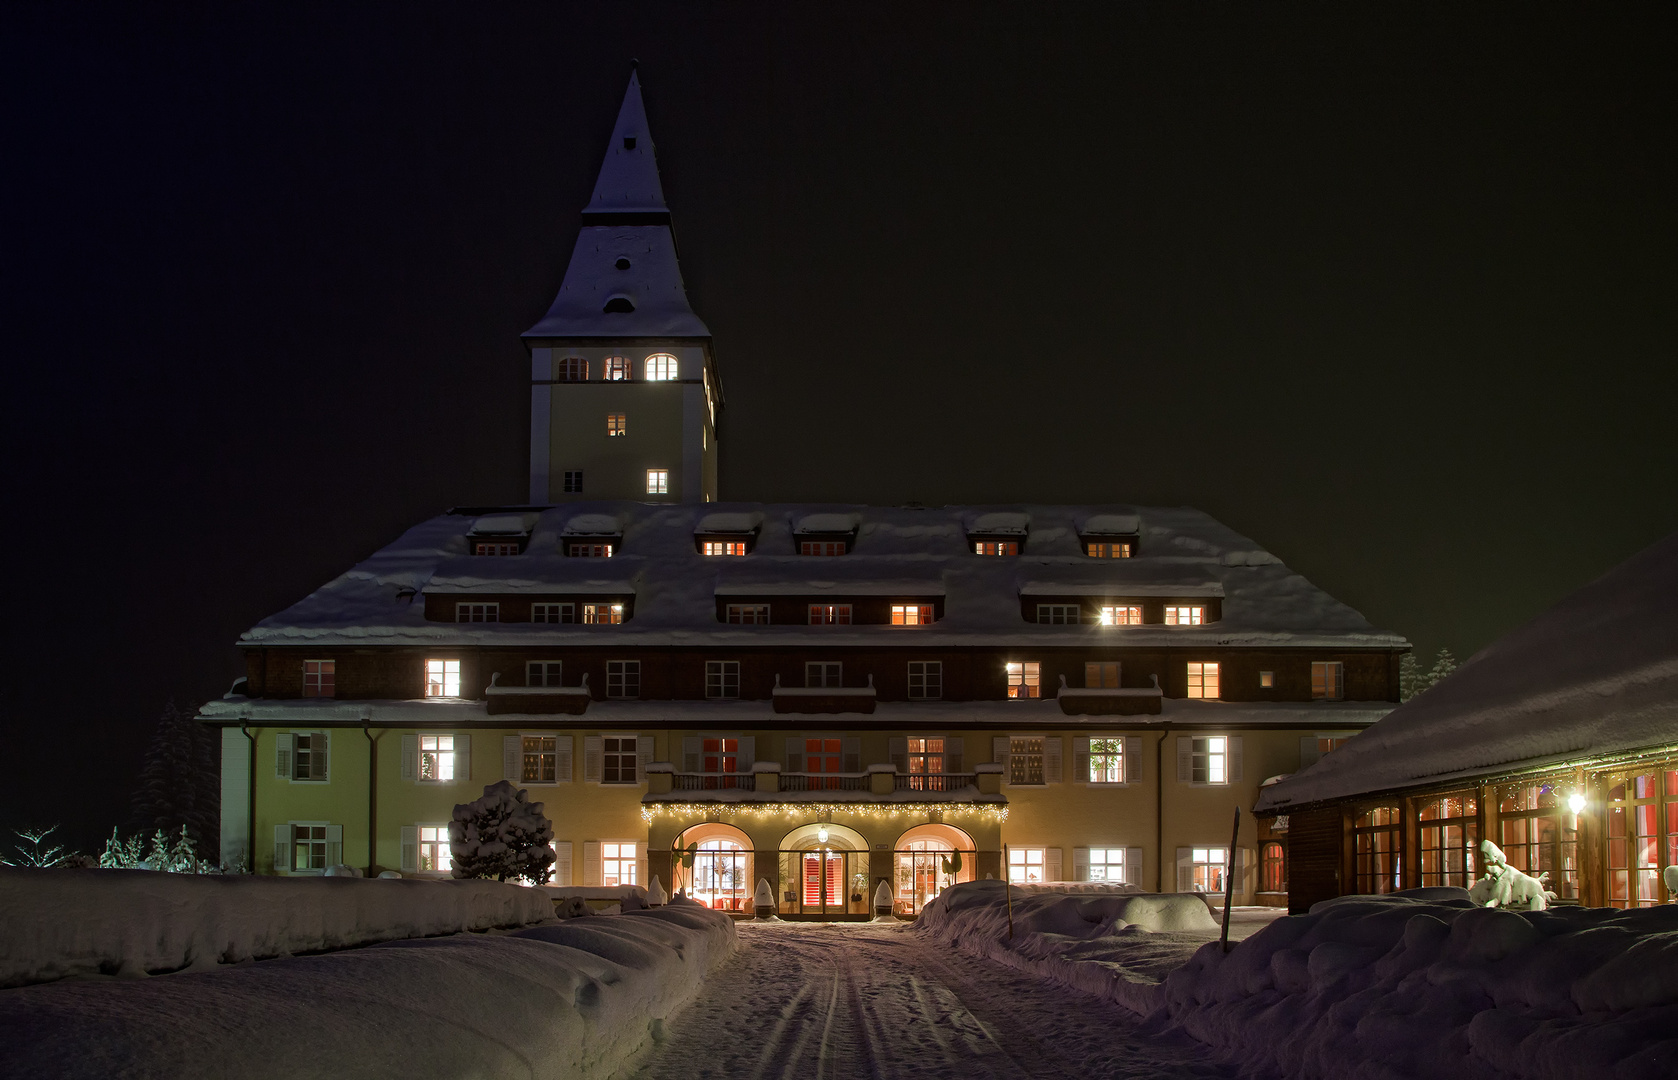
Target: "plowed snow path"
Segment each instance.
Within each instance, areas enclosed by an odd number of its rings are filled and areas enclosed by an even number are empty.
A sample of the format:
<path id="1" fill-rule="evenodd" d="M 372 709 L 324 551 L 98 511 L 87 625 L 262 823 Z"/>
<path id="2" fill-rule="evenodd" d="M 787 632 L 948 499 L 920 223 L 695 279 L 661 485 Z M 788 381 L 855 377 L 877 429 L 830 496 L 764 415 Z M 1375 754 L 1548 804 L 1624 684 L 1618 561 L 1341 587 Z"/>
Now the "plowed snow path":
<path id="1" fill-rule="evenodd" d="M 803 923 L 741 923 L 738 954 L 710 975 L 696 999 L 671 1024 L 664 1041 L 639 1074 L 642 1080 L 849 1080 L 854 1077 L 1093 1080 L 1109 1078 L 1231 1078 L 1237 1074 L 1213 1063 L 1198 1043 L 1142 1036 L 1134 1015 L 1073 990 L 929 945 L 906 926 Z"/>

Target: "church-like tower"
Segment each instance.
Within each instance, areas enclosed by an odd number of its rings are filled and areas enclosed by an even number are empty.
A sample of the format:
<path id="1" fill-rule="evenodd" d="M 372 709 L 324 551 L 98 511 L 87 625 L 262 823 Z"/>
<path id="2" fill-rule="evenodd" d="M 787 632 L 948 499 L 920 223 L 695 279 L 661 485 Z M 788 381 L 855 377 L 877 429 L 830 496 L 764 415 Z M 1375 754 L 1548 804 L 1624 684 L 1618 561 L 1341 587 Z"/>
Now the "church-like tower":
<path id="1" fill-rule="evenodd" d="M 610 499 L 680 502 L 714 501 L 718 496 L 716 420 L 723 401 L 709 331 L 687 301 L 637 76 L 633 71 L 561 288 L 546 316 L 522 336 L 532 360 L 531 438 L 529 498 L 533 504 Z"/>

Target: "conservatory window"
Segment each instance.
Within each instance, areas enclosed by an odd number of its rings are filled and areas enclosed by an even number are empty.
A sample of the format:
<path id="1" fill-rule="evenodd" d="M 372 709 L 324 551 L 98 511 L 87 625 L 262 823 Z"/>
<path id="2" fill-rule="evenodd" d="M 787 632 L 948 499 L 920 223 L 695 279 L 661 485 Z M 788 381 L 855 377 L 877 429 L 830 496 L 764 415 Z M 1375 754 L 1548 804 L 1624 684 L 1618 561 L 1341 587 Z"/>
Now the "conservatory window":
<path id="1" fill-rule="evenodd" d="M 499 602 L 489 603 L 457 603 L 457 622 L 465 623 L 476 622 L 499 622 Z"/>
<path id="2" fill-rule="evenodd" d="M 978 555 L 993 556 L 1015 556 L 1019 554 L 1019 541 L 1008 540 L 1010 541 L 974 541 L 974 553 Z"/>
<path id="3" fill-rule="evenodd" d="M 1046 849 L 1041 847 L 1010 847 L 1009 854 L 1008 879 L 1010 883 L 1017 884 L 1037 883 L 1045 880 Z"/>
<path id="4" fill-rule="evenodd" d="M 766 624 L 770 623 L 770 606 L 766 604 L 728 604 L 726 608 L 726 621 L 731 624 L 751 625 Z"/>
<path id="5" fill-rule="evenodd" d="M 1577 901 L 1579 868 L 1578 839 L 1574 816 L 1563 812 L 1564 800 L 1556 783 L 1509 784 L 1499 789 L 1498 840 L 1508 865 L 1535 877 L 1547 871 L 1551 876 L 1549 886 L 1562 901 Z M 1611 780 L 1608 795 L 1608 907 L 1642 906 L 1642 901 L 1659 898 L 1659 853 L 1649 849 L 1659 836 L 1660 813 L 1643 809 L 1678 800 L 1678 774 L 1667 772 Z M 1652 883 L 1649 888 L 1637 888 L 1638 879 Z M 1664 785 L 1668 795 L 1658 793 Z"/>
<path id="6" fill-rule="evenodd" d="M 1397 807 L 1376 807 L 1364 812 L 1354 820 L 1355 847 L 1354 852 L 1354 887 L 1357 894 L 1388 894 L 1399 890 L 1401 840 L 1400 813 Z"/>
<path id="7" fill-rule="evenodd" d="M 607 415 L 607 436 L 612 437 L 625 436 L 627 432 L 627 425 L 626 414 L 620 413 L 612 413 Z"/>
<path id="8" fill-rule="evenodd" d="M 1037 623 L 1042 624 L 1076 624 L 1080 622 L 1080 612 L 1077 604 L 1037 604 Z"/>
<path id="9" fill-rule="evenodd" d="M 1005 666 L 1008 689 L 1008 698 L 1013 699 L 1034 699 L 1040 697 L 1040 662 L 1007 662 Z"/>
<path id="10" fill-rule="evenodd" d="M 942 666 L 941 661 L 908 662 L 908 697 L 912 700 L 939 700 L 942 694 Z"/>
<path id="11" fill-rule="evenodd" d="M 800 554 L 807 556 L 841 556 L 846 554 L 847 545 L 846 541 L 800 541 Z"/>
<path id="12" fill-rule="evenodd" d="M 1219 674 L 1219 664 L 1215 662 L 1188 662 L 1187 667 L 1187 684 L 1186 697 L 1193 699 L 1216 699 L 1220 697 Z"/>
<path id="13" fill-rule="evenodd" d="M 743 541 L 703 541 L 703 553 L 707 556 L 745 556 L 747 552 L 747 544 Z"/>
<path id="14" fill-rule="evenodd" d="M 539 623 L 573 623 L 575 619 L 575 605 L 571 603 L 534 603 L 532 607 L 532 622 Z"/>
<path id="15" fill-rule="evenodd" d="M 640 660 L 620 660 L 607 662 L 607 697 L 615 699 L 635 699 L 640 697 L 641 665 Z"/>
<path id="16" fill-rule="evenodd" d="M 1423 887 L 1442 886 L 1470 887 L 1475 879 L 1475 856 L 1478 846 L 1478 799 L 1469 792 L 1434 798 L 1418 808 L 1420 882 Z"/>
<path id="17" fill-rule="evenodd" d="M 653 354 L 646 359 L 645 366 L 645 378 L 649 381 L 671 381 L 678 379 L 678 362 L 675 356 L 668 354 Z"/>
<path id="18" fill-rule="evenodd" d="M 669 471 L 665 469 L 649 469 L 646 473 L 646 494 L 667 494 L 669 489 Z"/>
<path id="19" fill-rule="evenodd" d="M 624 620 L 625 605 L 621 603 L 600 603 L 596 604 L 583 604 L 582 609 L 582 623 L 588 625 L 612 625 L 621 624 Z"/>
<path id="20" fill-rule="evenodd" d="M 418 829 L 418 847 L 416 868 L 421 872 L 448 873 L 452 868 L 452 862 L 449 838 L 449 829 L 447 825 L 420 825 Z"/>
<path id="21" fill-rule="evenodd" d="M 813 604 L 808 606 L 808 625 L 847 625 L 851 623 L 851 604 Z"/>
<path id="22" fill-rule="evenodd" d="M 1099 609 L 1097 622 L 1101 625 L 1113 626 L 1118 625 L 1140 625 L 1142 621 L 1141 607 L 1132 605 L 1103 605 Z"/>
<path id="23" fill-rule="evenodd" d="M 1197 605 L 1167 605 L 1164 610 L 1166 625 L 1202 625 L 1204 621 L 1204 607 Z"/>
<path id="24" fill-rule="evenodd" d="M 892 626 L 915 626 L 930 625 L 934 620 L 934 605 L 891 605 Z"/>
<path id="25" fill-rule="evenodd" d="M 303 697 L 335 697 L 335 660 L 305 660 L 304 668 Z"/>
<path id="26" fill-rule="evenodd" d="M 424 697 L 459 697 L 461 685 L 461 661 L 457 659 L 427 659 L 425 663 L 426 680 Z"/>
<path id="27" fill-rule="evenodd" d="M 608 841 L 601 844 L 602 869 L 602 886 L 636 885 L 637 858 L 636 844 L 632 842 L 612 842 Z"/>
<path id="28" fill-rule="evenodd" d="M 1312 695 L 1314 699 L 1341 700 L 1343 695 L 1343 664 L 1339 662 L 1312 662 Z"/>

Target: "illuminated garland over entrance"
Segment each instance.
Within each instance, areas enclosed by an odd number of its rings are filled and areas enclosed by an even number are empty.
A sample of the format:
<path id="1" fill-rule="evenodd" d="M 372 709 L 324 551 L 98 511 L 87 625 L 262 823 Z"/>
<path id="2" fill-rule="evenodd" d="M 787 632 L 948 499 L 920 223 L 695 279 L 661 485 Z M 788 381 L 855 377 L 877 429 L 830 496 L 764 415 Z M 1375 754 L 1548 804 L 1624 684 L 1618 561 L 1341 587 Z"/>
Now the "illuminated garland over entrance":
<path id="1" fill-rule="evenodd" d="M 955 815 L 972 815 L 1000 823 L 1008 819 L 1008 804 L 963 802 L 917 803 L 850 803 L 784 802 L 762 803 L 661 802 L 641 805 L 643 821 L 649 825 L 659 816 L 681 817 L 702 816 L 711 819 L 747 817 L 761 819 L 776 817 L 830 819 L 844 815 L 878 819 L 908 816 L 938 818 Z"/>

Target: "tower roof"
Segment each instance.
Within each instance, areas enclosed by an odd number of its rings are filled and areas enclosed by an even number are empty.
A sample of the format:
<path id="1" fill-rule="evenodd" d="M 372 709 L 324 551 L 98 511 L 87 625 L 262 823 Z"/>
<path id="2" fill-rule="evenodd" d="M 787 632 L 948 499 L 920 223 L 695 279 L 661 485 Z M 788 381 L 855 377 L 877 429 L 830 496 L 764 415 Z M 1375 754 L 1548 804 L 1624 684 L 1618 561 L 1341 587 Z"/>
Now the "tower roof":
<path id="1" fill-rule="evenodd" d="M 522 337 L 528 339 L 579 337 L 710 337 L 710 331 L 694 312 L 687 300 L 643 104 L 638 75 L 632 71 L 620 111 L 562 285 L 547 314 Z"/>

